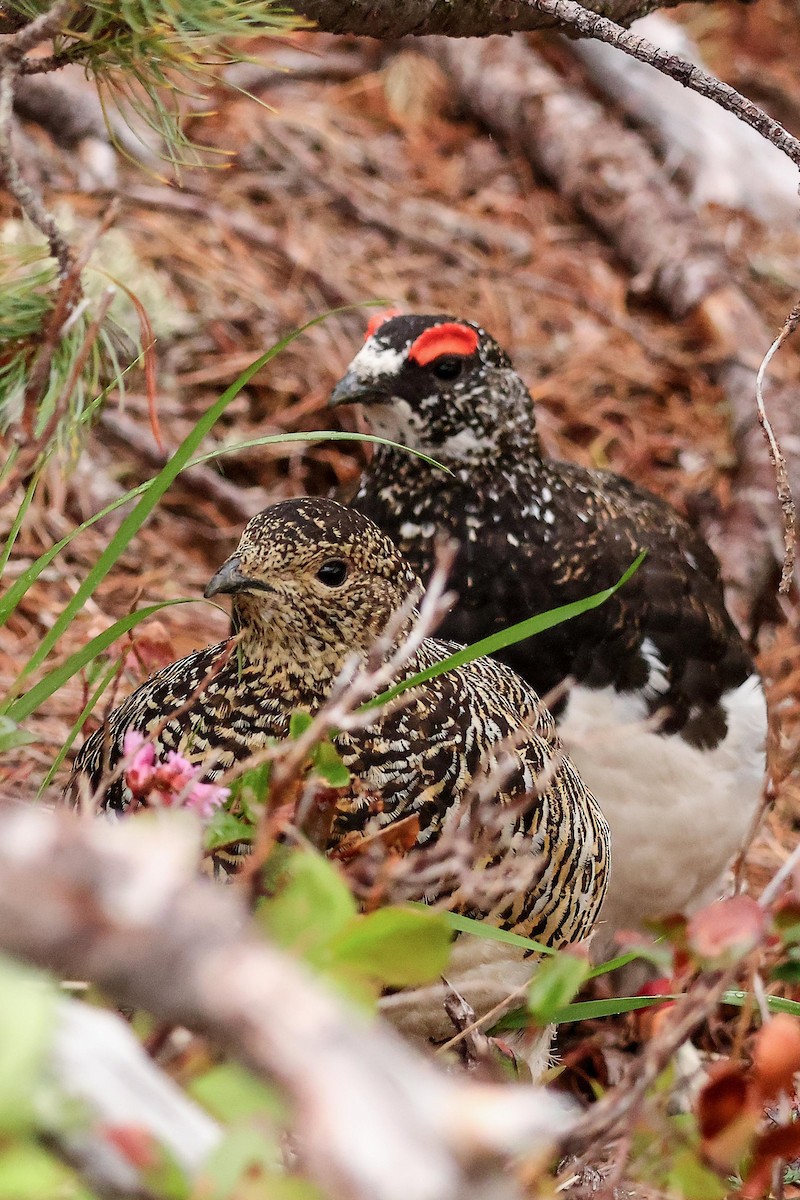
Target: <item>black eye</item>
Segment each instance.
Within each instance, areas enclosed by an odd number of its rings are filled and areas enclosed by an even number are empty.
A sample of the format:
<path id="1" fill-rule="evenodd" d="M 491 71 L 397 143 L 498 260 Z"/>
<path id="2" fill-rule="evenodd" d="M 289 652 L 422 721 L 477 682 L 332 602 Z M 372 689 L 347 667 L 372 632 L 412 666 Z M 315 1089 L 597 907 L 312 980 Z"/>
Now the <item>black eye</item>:
<path id="1" fill-rule="evenodd" d="M 339 587 L 345 580 L 348 573 L 348 564 L 343 559 L 330 559 L 323 563 L 317 572 L 316 577 L 327 586 L 332 587 Z"/>
<path id="2" fill-rule="evenodd" d="M 454 355 L 444 355 L 433 362 L 430 368 L 435 377 L 444 381 L 450 381 L 456 379 L 461 373 L 464 361 L 464 358 Z"/>

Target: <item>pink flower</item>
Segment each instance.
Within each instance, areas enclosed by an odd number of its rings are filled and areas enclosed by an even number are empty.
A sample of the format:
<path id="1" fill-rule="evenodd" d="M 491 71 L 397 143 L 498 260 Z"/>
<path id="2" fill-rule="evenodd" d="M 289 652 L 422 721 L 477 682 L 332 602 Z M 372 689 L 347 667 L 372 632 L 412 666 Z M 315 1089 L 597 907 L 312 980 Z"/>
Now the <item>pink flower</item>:
<path id="1" fill-rule="evenodd" d="M 205 822 L 213 816 L 216 809 L 222 805 L 230 794 L 230 789 L 209 783 L 195 783 L 184 802 L 185 807 L 194 810 Z"/>
<path id="2" fill-rule="evenodd" d="M 154 769 L 156 760 L 154 746 L 150 743 L 146 743 L 143 735 L 136 730 L 128 729 L 125 735 L 123 746 L 123 752 L 126 758 L 133 756 L 130 764 L 125 771 L 126 783 L 135 797 L 145 796 L 152 786 Z"/>
<path id="3" fill-rule="evenodd" d="M 147 800 L 151 807 L 172 807 L 179 804 L 196 812 L 203 821 L 209 820 L 231 793 L 227 788 L 197 781 L 202 768 L 192 764 L 177 751 L 169 751 L 164 761 L 157 760 L 153 744 L 145 742 L 144 735 L 130 728 L 126 733 L 123 748 L 126 757 L 134 756 L 125 774 L 126 782 L 135 797 Z"/>
<path id="4" fill-rule="evenodd" d="M 155 772 L 155 783 L 160 788 L 165 788 L 177 793 L 182 791 L 198 776 L 199 768 L 191 764 L 176 751 L 169 751 L 166 760 L 158 765 Z"/>

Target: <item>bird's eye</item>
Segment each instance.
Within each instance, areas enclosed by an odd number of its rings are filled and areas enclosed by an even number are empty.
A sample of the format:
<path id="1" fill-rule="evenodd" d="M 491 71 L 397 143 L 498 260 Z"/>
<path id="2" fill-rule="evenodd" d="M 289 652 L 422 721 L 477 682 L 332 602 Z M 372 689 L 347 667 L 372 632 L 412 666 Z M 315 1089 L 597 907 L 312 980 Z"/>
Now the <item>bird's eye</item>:
<path id="1" fill-rule="evenodd" d="M 445 381 L 451 381 L 457 378 L 461 373 L 464 360 L 462 357 L 454 355 L 444 355 L 435 360 L 431 365 L 431 372 L 439 379 Z"/>
<path id="2" fill-rule="evenodd" d="M 345 580 L 348 573 L 348 566 L 345 560 L 339 559 L 330 559 L 323 563 L 317 571 L 316 576 L 322 583 L 329 587 L 339 587 Z"/>

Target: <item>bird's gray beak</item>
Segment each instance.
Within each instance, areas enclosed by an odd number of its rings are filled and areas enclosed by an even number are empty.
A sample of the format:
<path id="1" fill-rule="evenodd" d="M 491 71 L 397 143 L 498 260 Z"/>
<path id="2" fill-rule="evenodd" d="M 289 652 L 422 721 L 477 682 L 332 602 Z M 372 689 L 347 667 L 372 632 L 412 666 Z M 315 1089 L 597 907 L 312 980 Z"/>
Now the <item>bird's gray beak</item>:
<path id="1" fill-rule="evenodd" d="M 204 591 L 205 598 L 210 598 L 221 593 L 235 594 L 252 586 L 252 582 L 241 570 L 241 558 L 234 556 L 227 560 L 209 582 Z"/>
<path id="2" fill-rule="evenodd" d="M 334 407 L 344 404 L 358 402 L 368 402 L 379 398 L 381 394 L 378 389 L 362 380 L 354 371 L 349 370 L 333 389 L 329 401 L 329 406 Z"/>

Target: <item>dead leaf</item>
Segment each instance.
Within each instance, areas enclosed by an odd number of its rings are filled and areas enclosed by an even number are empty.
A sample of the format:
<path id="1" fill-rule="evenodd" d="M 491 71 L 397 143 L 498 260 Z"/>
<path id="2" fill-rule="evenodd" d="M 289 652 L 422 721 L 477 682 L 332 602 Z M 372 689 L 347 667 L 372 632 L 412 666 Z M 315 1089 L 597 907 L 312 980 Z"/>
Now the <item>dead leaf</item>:
<path id="1" fill-rule="evenodd" d="M 687 928 L 688 946 L 704 964 L 722 967 L 736 963 L 758 944 L 764 935 L 766 924 L 766 914 L 753 898 L 745 895 L 739 895 L 718 901 L 699 911 L 690 920 Z"/>

